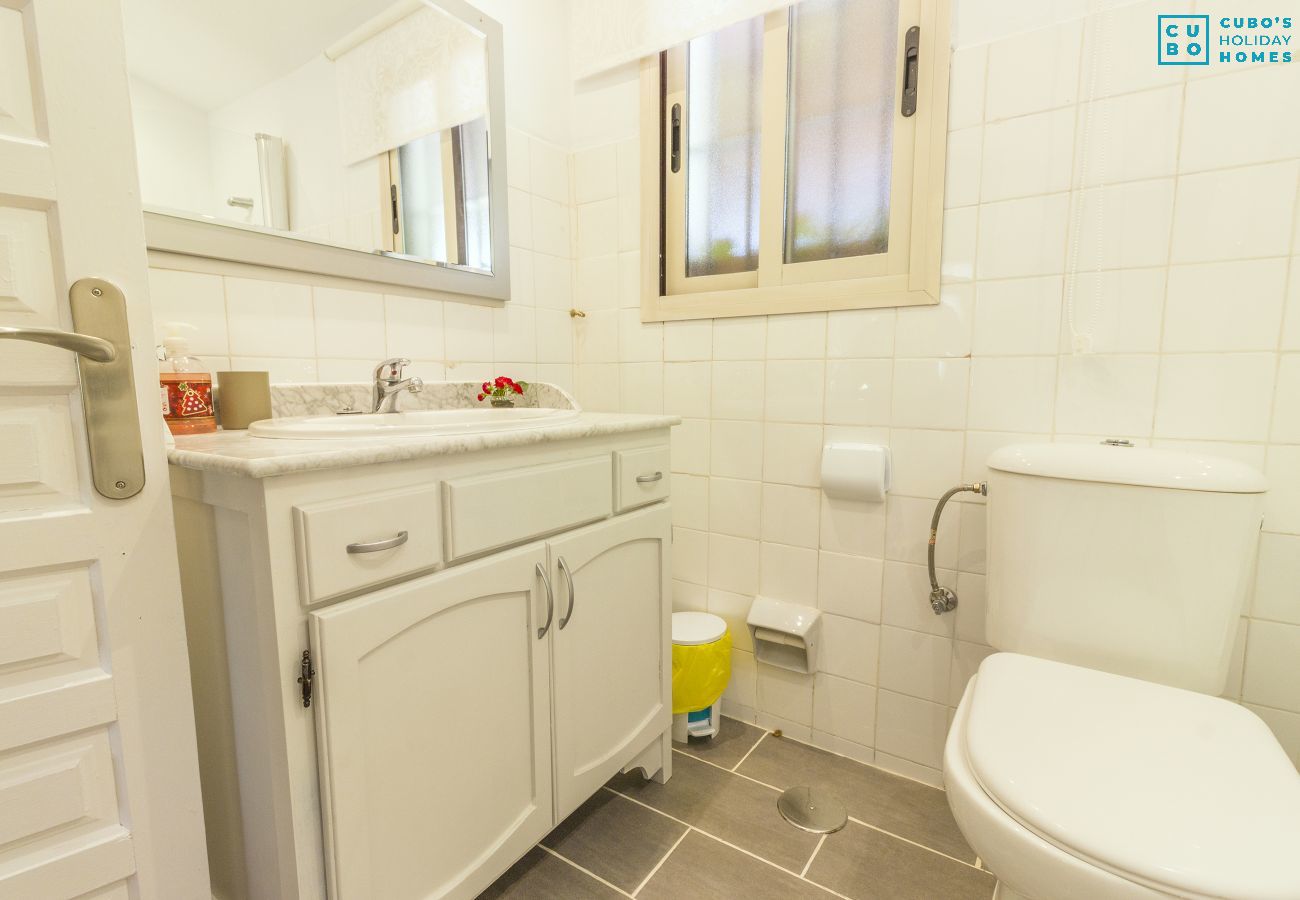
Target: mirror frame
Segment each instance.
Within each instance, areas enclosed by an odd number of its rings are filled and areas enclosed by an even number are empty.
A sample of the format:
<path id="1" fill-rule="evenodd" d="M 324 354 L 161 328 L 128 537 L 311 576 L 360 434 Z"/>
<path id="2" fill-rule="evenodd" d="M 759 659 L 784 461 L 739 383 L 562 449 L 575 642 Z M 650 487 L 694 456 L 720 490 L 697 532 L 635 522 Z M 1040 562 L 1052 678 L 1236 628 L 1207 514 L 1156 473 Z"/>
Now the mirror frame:
<path id="1" fill-rule="evenodd" d="M 236 223 L 220 222 L 207 217 L 143 210 L 148 250 L 377 283 L 503 301 L 510 300 L 510 280 L 503 27 L 464 0 L 422 0 L 450 14 L 485 35 L 488 74 L 489 132 L 489 203 L 493 266 L 492 275 L 433 262 L 375 251 L 368 252 L 265 231 Z"/>

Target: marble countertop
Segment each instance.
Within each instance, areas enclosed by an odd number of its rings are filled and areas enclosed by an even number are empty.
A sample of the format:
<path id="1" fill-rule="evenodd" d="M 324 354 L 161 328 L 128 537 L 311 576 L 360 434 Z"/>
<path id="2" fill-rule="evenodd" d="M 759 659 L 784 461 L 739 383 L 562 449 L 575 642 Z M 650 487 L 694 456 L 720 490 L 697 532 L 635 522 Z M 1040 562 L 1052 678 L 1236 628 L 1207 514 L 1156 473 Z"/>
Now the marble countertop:
<path id="1" fill-rule="evenodd" d="M 182 467 L 259 478 L 313 470 L 354 466 L 456 454 L 666 428 L 681 422 L 676 416 L 639 415 L 583 412 L 574 418 L 543 427 L 489 433 L 329 440 L 300 440 L 250 437 L 244 430 L 177 437 L 167 453 L 170 464 Z"/>

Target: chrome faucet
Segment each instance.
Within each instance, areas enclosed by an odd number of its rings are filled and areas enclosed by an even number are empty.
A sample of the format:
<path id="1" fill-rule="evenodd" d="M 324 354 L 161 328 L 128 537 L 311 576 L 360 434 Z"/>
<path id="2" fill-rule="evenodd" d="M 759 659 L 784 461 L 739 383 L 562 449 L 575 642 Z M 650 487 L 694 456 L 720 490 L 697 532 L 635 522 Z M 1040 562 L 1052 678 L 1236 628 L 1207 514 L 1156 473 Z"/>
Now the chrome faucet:
<path id="1" fill-rule="evenodd" d="M 410 365 L 410 360 L 405 358 L 392 358 L 380 363 L 374 370 L 371 413 L 396 413 L 400 394 L 404 391 L 418 394 L 423 388 L 423 381 L 417 377 L 403 379 L 402 375 L 404 367 Z"/>

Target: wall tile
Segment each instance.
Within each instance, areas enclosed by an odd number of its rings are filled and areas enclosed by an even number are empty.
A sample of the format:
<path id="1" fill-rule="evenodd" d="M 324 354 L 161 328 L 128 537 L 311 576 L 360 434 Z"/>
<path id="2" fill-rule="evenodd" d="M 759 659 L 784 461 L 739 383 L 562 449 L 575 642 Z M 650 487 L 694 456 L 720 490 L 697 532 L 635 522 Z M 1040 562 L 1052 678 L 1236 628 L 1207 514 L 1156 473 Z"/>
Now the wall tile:
<path id="1" fill-rule="evenodd" d="M 811 726 L 814 677 L 776 668 L 768 665 L 759 664 L 757 668 L 758 704 L 761 712 L 805 726 Z"/>
<path id="2" fill-rule="evenodd" d="M 821 505 L 820 545 L 822 549 L 846 554 L 883 557 L 884 553 L 886 520 L 886 504 L 831 499 L 823 494 Z"/>
<path id="3" fill-rule="evenodd" d="M 747 624 L 748 616 L 753 601 L 753 597 L 710 588 L 707 595 L 707 611 L 719 616 L 726 622 L 733 641 L 733 648 L 749 652 L 753 652 L 753 644 Z"/>
<path id="4" fill-rule="evenodd" d="M 882 690 L 878 692 L 876 746 L 879 751 L 937 769 L 942 767 L 943 746 L 948 726 L 948 711 L 946 706 L 910 697 L 890 691 Z"/>
<path id="5" fill-rule="evenodd" d="M 1168 261 L 1170 228 L 1173 222 L 1175 183 L 1173 179 L 1159 179 L 1087 189 L 1078 193 L 1074 202 L 1080 205 L 1077 215 L 1077 236 L 1072 232 L 1071 239 L 1078 251 L 1072 266 L 1077 270 L 1119 269 L 1163 265 Z"/>
<path id="6" fill-rule="evenodd" d="M 760 535 L 762 482 L 714 477 L 710 479 L 709 504 L 709 527 L 713 532 L 757 540 Z"/>
<path id="7" fill-rule="evenodd" d="M 954 130 L 982 123 L 984 113 L 985 78 L 987 59 L 987 45 L 960 47 L 953 51 L 950 64 L 950 74 L 948 127 Z"/>
<path id="8" fill-rule="evenodd" d="M 861 683 L 876 684 L 878 649 L 881 644 L 881 630 L 879 626 L 858 620 L 825 613 L 822 617 L 822 641 L 818 666 L 820 671 Z"/>
<path id="9" fill-rule="evenodd" d="M 617 153 L 616 145 L 611 144 L 575 152 L 573 156 L 573 173 L 574 199 L 576 203 L 581 204 L 610 199 L 617 196 L 619 186 L 618 182 Z"/>
<path id="10" fill-rule="evenodd" d="M 230 351 L 232 356 L 255 356 L 297 358 L 316 357 L 311 290 L 307 285 L 229 277 L 225 279 Z"/>
<path id="11" fill-rule="evenodd" d="M 533 234 L 532 197 L 525 191 L 511 186 L 507 192 L 508 228 L 508 243 L 512 247 L 530 250 L 533 246 Z"/>
<path id="12" fill-rule="evenodd" d="M 982 168 L 980 183 L 980 200 L 988 202 L 1066 191 L 1070 188 L 1075 130 L 1075 107 L 1069 106 L 1060 109 L 995 122 L 985 127 Z"/>
<path id="13" fill-rule="evenodd" d="M 1042 432 L 1051 430 L 1057 372 L 1057 359 L 1049 357 L 1002 357 L 998 358 L 977 358 L 972 361 L 970 397 L 969 426 L 975 430 Z"/>
<path id="14" fill-rule="evenodd" d="M 709 533 L 685 528 L 675 527 L 673 531 L 673 550 L 672 563 L 674 579 L 700 585 L 707 583 L 708 575 L 708 555 Z"/>
<path id="15" fill-rule="evenodd" d="M 1075 151 L 1075 167 L 1079 174 L 1079 183 L 1087 187 L 1175 175 L 1178 159 L 1182 85 L 1177 85 L 1113 97 L 1080 106 L 1080 132 Z"/>
<path id="16" fill-rule="evenodd" d="M 1275 366 L 1274 354 L 1255 354 L 1193 355 L 1166 355 L 1161 358 L 1160 384 L 1156 406 L 1155 435 L 1165 437 L 1216 440 L 1264 440 L 1267 435 Z"/>
<path id="17" fill-rule="evenodd" d="M 1284 624 L 1255 619 L 1251 623 L 1242 693 L 1243 701 L 1300 713 L 1300 680 L 1295 677 L 1296 660 L 1300 660 L 1300 625 Z"/>
<path id="18" fill-rule="evenodd" d="M 934 306 L 906 307 L 897 310 L 894 357 L 964 357 L 970 355 L 975 290 L 973 284 L 944 285 L 941 291 L 939 304 Z"/>
<path id="19" fill-rule="evenodd" d="M 883 358 L 892 356 L 897 315 L 894 309 L 833 311 L 828 314 L 827 357 L 832 358 Z"/>
<path id="20" fill-rule="evenodd" d="M 820 492 L 812 488 L 775 484 L 764 484 L 762 489 L 761 540 L 811 548 L 819 546 Z"/>
<path id="21" fill-rule="evenodd" d="M 579 258 L 598 255 L 615 254 L 619 251 L 618 201 L 611 198 L 588 203 L 581 203 L 577 208 L 577 230 L 576 251 Z"/>
<path id="22" fill-rule="evenodd" d="M 714 419 L 712 425 L 710 474 L 717 476 L 753 480 L 759 480 L 763 477 L 764 435 L 761 423 L 745 421 L 725 421 Z"/>
<path id="23" fill-rule="evenodd" d="M 1300 446 L 1273 445 L 1268 450 L 1265 472 L 1268 479 L 1269 490 L 1265 497 L 1265 530 L 1290 534 L 1300 534 Z"/>
<path id="24" fill-rule="evenodd" d="M 891 421 L 893 362 L 887 359 L 875 360 L 829 360 L 825 369 L 825 419 L 827 423 L 850 425 L 886 425 Z"/>
<path id="25" fill-rule="evenodd" d="M 706 319 L 671 322 L 664 323 L 664 357 L 666 361 L 705 360 L 711 359 L 712 349 L 712 321 Z"/>
<path id="26" fill-rule="evenodd" d="M 892 422 L 895 426 L 930 428 L 963 428 L 966 424 L 966 404 L 970 362 L 964 359 L 914 360 L 898 360 L 894 366 L 892 390 Z"/>
<path id="27" fill-rule="evenodd" d="M 621 395 L 621 401 L 616 411 L 657 415 L 663 413 L 663 363 L 627 363 L 619 366 L 619 379 Z"/>
<path id="28" fill-rule="evenodd" d="M 535 253 L 534 259 L 535 296 L 537 307 L 567 310 L 573 306 L 573 266 L 570 260 L 564 257 L 540 253 Z"/>
<path id="29" fill-rule="evenodd" d="M 1300 350 L 1300 257 L 1292 256 L 1290 262 L 1290 274 L 1287 294 L 1285 318 L 1282 331 L 1281 348 L 1285 350 Z M 1297 242 L 1300 242 L 1300 228 L 1296 228 Z"/>
<path id="30" fill-rule="evenodd" d="M 1193 13 L 1193 0 L 1144 0 L 1126 5 L 1114 4 L 1116 8 L 1099 11 L 1086 19 L 1081 84 L 1088 85 L 1093 96 L 1104 97 L 1156 87 L 1180 84 L 1186 80 L 1186 68 L 1174 66 L 1159 66 L 1152 64 L 1154 23 L 1158 14 Z"/>
<path id="31" fill-rule="evenodd" d="M 887 559 L 883 571 L 883 588 L 882 623 L 888 625 L 950 638 L 955 634 L 956 618 L 950 615 L 935 616 L 929 602 L 930 587 L 925 563 L 908 563 Z M 940 565 L 935 572 L 940 584 L 952 588 L 957 587 L 957 573 Z M 955 528 L 950 528 L 950 534 L 955 537 Z M 941 542 L 948 536 L 941 534 Z"/>
<path id="32" fill-rule="evenodd" d="M 756 420 L 763 419 L 765 367 L 762 363 L 755 361 L 725 361 L 712 363 L 711 384 L 711 404 L 712 414 L 715 418 Z"/>
<path id="33" fill-rule="evenodd" d="M 1142 268 L 1116 271 L 1082 272 L 1065 278 L 1061 310 L 1062 330 L 1061 349 L 1068 352 L 1073 346 L 1070 311 L 1073 307 L 1073 328 L 1086 337 L 1094 352 L 1107 353 L 1142 352 L 1153 353 L 1159 351 L 1166 286 L 1166 268 Z"/>
<path id="34" fill-rule="evenodd" d="M 1017 279 L 1006 281 L 982 281 L 976 285 L 976 293 L 972 352 L 977 355 L 1020 355 L 1055 354 L 1060 346 L 1060 339 L 1063 280 L 1059 275 L 1039 278 Z"/>
<path id="35" fill-rule="evenodd" d="M 611 254 L 578 258 L 574 267 L 574 283 L 573 302 L 576 307 L 589 314 L 595 310 L 612 310 L 618 307 L 618 258 L 616 254 Z M 584 323 L 580 320 L 575 322 L 575 326 L 580 327 Z"/>
<path id="36" fill-rule="evenodd" d="M 547 142 L 534 139 L 531 143 L 529 151 L 530 161 L 530 191 L 534 194 L 558 203 L 567 204 L 570 199 L 568 161 L 567 154 L 558 147 Z"/>
<path id="37" fill-rule="evenodd" d="M 891 429 L 889 441 L 893 459 L 893 482 L 890 496 L 903 496 L 935 498 L 960 481 L 963 457 L 964 432 L 958 431 Z"/>
<path id="38" fill-rule="evenodd" d="M 618 348 L 619 358 L 623 361 L 660 361 L 663 357 L 663 325 L 656 323 L 642 324 L 639 311 L 634 309 L 620 309 L 619 314 L 619 341 Z"/>
<path id="39" fill-rule="evenodd" d="M 1297 162 L 1255 166 L 1183 176 L 1178 179 L 1178 201 L 1173 233 L 1172 262 L 1193 263 L 1233 259 L 1281 256 L 1287 254 L 1296 195 L 1294 190 L 1278 189 L 1278 185 L 1295 185 L 1297 177 Z"/>
<path id="40" fill-rule="evenodd" d="M 201 356 L 227 356 L 230 351 L 224 282 L 221 276 L 177 270 L 153 268 L 149 269 L 149 292 L 157 341 L 161 342 L 165 332 L 162 326 L 171 322 L 183 322 L 194 326 L 198 330 L 186 333 L 192 353 Z"/>
<path id="41" fill-rule="evenodd" d="M 824 420 L 823 405 L 825 366 L 820 360 L 777 360 L 766 363 L 765 381 L 766 397 L 763 416 L 769 421 L 819 423 Z M 749 386 L 743 383 L 731 389 L 748 390 Z M 715 366 L 727 364 L 715 362 Z"/>
<path id="42" fill-rule="evenodd" d="M 1146 436 L 1152 433 L 1160 357 L 1128 355 L 1108 356 L 1094 355 L 1062 356 L 1059 361 L 1059 380 L 1056 401 L 1055 431 L 1073 434 L 1102 434 L 1118 436 Z"/>
<path id="43" fill-rule="evenodd" d="M 831 552 L 822 550 L 819 555 L 817 606 L 825 612 L 870 622 L 880 622 L 883 560 Z"/>
<path id="44" fill-rule="evenodd" d="M 1283 258 L 1174 266 L 1170 269 L 1162 350 L 1170 353 L 1203 351 L 1224 352 L 1274 349 L 1277 345 L 1287 278 L 1288 260 Z"/>
<path id="45" fill-rule="evenodd" d="M 1267 65 L 1192 82 L 1187 85 L 1180 165 L 1185 172 L 1250 164 L 1300 156 L 1300 117 L 1277 114 L 1277 98 L 1300 96 L 1300 70 L 1292 65 Z M 1240 140 L 1241 134 L 1250 134 L 1250 140 Z"/>
<path id="46" fill-rule="evenodd" d="M 789 314 L 771 317 L 768 324 L 767 355 L 768 359 L 816 359 L 825 357 L 827 313 L 813 313 Z"/>
<path id="47" fill-rule="evenodd" d="M 820 482 L 820 464 L 822 444 L 822 429 L 820 425 L 789 424 L 768 423 L 763 430 L 765 443 L 762 476 L 764 481 L 816 487 Z"/>
<path id="48" fill-rule="evenodd" d="M 713 359 L 718 360 L 761 360 L 765 358 L 768 321 L 766 317 L 739 317 L 714 320 L 713 325 Z"/>
<path id="49" fill-rule="evenodd" d="M 876 691 L 873 687 L 824 673 L 818 673 L 815 679 L 813 717 L 813 729 L 868 747 L 874 743 L 876 708 Z"/>
<path id="50" fill-rule="evenodd" d="M 1078 78 L 1083 21 L 1073 21 L 1058 26 L 1017 35 L 994 42 L 989 46 L 985 120 L 993 121 L 1074 104 L 1077 94 Z M 1032 72 L 1035 77 L 1024 77 Z"/>
<path id="51" fill-rule="evenodd" d="M 461 361 L 491 361 L 493 356 L 491 308 L 461 303 L 447 303 L 444 309 L 445 339 L 449 354 Z"/>
<path id="52" fill-rule="evenodd" d="M 671 484 L 672 494 L 672 517 L 674 525 L 704 531 L 709 530 L 709 479 L 702 476 L 679 474 L 673 476 Z"/>
<path id="53" fill-rule="evenodd" d="M 926 562 L 931 518 L 935 504 L 933 500 L 891 495 L 886 505 L 887 511 L 885 559 L 922 564 Z M 955 564 L 957 548 L 958 520 L 957 516 L 946 516 L 941 519 L 935 557 L 937 566 L 951 569 Z"/>
<path id="54" fill-rule="evenodd" d="M 670 431 L 670 451 L 673 473 L 679 472 L 700 475 L 709 475 L 711 467 L 711 427 L 708 419 L 697 419 L 683 418 L 681 422 Z"/>
<path id="55" fill-rule="evenodd" d="M 979 242 L 976 270 L 980 280 L 1041 275 L 1059 274 L 1065 271 L 1069 197 L 1067 193 L 985 204 L 979 208 Z"/>
<path id="56" fill-rule="evenodd" d="M 670 414 L 702 418 L 709 417 L 711 410 L 710 400 L 711 390 L 711 363 L 700 361 L 696 362 L 673 362 L 664 364 L 664 410 Z"/>
<path id="57" fill-rule="evenodd" d="M 1300 626 L 1300 536 L 1266 533 L 1261 533 L 1251 616 Z"/>
<path id="58" fill-rule="evenodd" d="M 980 198 L 980 182 L 984 136 L 982 127 L 976 126 L 950 132 L 947 145 L 944 205 L 945 209 L 972 205 L 978 203 Z"/>
<path id="59" fill-rule="evenodd" d="M 975 277 L 977 242 L 980 208 L 971 206 L 948 210 L 944 213 L 941 258 L 941 277 L 944 284 L 970 281 Z"/>
<path id="60" fill-rule="evenodd" d="M 675 579 L 672 583 L 672 611 L 707 611 L 707 588 L 702 585 L 690 583 Z"/>
<path id="61" fill-rule="evenodd" d="M 384 297 L 385 311 L 386 353 L 390 356 L 406 356 L 411 358 L 442 359 L 444 355 L 444 316 L 443 303 L 422 298 L 414 298 L 389 295 Z"/>
<path id="62" fill-rule="evenodd" d="M 880 630 L 880 687 L 938 703 L 947 703 L 952 652 L 952 641 L 946 638 L 885 625 Z"/>
<path id="63" fill-rule="evenodd" d="M 760 549 L 760 579 L 757 592 L 763 596 L 807 606 L 816 606 L 817 552 L 811 549 L 776 543 L 762 542 Z"/>
<path id="64" fill-rule="evenodd" d="M 758 592 L 759 555 L 759 545 L 757 541 L 742 539 L 714 533 L 709 535 L 708 572 L 708 586 L 742 594 L 753 595 Z"/>
<path id="65" fill-rule="evenodd" d="M 1276 393 L 1273 405 L 1273 420 L 1271 438 L 1273 442 L 1300 444 L 1300 354 L 1284 354 L 1280 360 L 1278 371 Z"/>

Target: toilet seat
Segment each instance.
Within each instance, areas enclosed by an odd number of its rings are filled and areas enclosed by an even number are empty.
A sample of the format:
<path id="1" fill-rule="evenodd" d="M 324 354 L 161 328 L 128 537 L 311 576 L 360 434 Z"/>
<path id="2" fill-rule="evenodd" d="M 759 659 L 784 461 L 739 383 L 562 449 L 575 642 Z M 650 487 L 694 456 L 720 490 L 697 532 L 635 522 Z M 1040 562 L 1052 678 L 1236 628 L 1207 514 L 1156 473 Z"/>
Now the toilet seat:
<path id="1" fill-rule="evenodd" d="M 1116 889 L 1096 896 L 1144 896 L 1300 898 L 1300 866 L 1294 858 L 1300 843 L 1300 777 L 1262 721 L 1242 707 L 1221 699 L 1102 672 L 1011 653 L 989 656 L 966 692 L 944 764 L 967 782 L 949 790 L 980 791 L 1012 824 L 1085 865 L 1109 873 L 1139 893 Z M 991 853 L 976 846 L 1001 877 Z M 959 738 L 961 760 L 954 760 L 953 740 Z"/>

